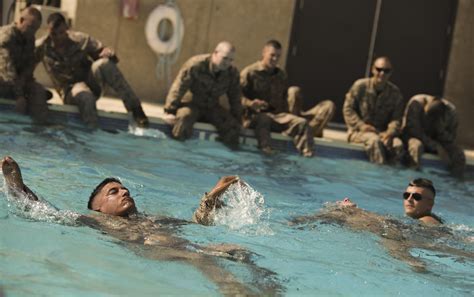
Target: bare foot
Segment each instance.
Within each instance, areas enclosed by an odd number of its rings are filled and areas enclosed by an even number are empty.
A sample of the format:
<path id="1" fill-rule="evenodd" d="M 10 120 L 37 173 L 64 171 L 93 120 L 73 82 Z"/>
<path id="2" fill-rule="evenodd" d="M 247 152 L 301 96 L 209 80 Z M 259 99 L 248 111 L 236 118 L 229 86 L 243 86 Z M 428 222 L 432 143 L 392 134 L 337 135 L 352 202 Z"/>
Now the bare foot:
<path id="1" fill-rule="evenodd" d="M 303 156 L 308 158 L 313 157 L 314 154 L 312 150 L 306 149 L 304 149 L 302 153 Z"/>
<path id="2" fill-rule="evenodd" d="M 270 155 L 274 154 L 274 150 L 269 146 L 266 146 L 259 149 L 266 155 Z"/>
<path id="3" fill-rule="evenodd" d="M 9 156 L 5 156 L 2 160 L 2 171 L 7 185 L 9 189 L 18 191 L 23 190 L 24 186 L 20 168 L 15 160 Z"/>
<path id="4" fill-rule="evenodd" d="M 28 199 L 35 201 L 39 200 L 38 198 L 23 182 L 21 171 L 18 164 L 14 159 L 9 156 L 5 156 L 2 160 L 1 165 L 3 174 L 9 191 L 13 193 L 21 193 L 26 195 Z"/>

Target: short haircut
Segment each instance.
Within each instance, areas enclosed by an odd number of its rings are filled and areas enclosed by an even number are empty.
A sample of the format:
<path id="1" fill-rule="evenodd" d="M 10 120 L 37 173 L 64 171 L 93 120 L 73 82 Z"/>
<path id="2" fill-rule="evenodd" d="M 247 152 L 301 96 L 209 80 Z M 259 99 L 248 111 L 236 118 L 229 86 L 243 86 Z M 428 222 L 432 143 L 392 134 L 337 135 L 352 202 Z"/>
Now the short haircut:
<path id="1" fill-rule="evenodd" d="M 424 188 L 431 190 L 433 194 L 433 199 L 436 195 L 436 191 L 434 186 L 431 180 L 423 178 L 417 178 L 411 181 L 410 180 L 409 186 L 415 187 L 419 187 Z"/>
<path id="2" fill-rule="evenodd" d="M 47 20 L 47 24 L 49 25 L 51 24 L 53 29 L 55 29 L 61 25 L 62 24 L 68 25 L 65 18 L 61 13 L 57 12 L 50 14 Z"/>
<path id="3" fill-rule="evenodd" d="M 22 15 L 27 14 L 33 16 L 41 22 L 42 20 L 42 15 L 40 11 L 34 7 L 30 6 L 22 10 Z"/>
<path id="4" fill-rule="evenodd" d="M 376 57 L 373 61 L 372 65 L 374 65 L 376 61 L 380 59 L 383 60 L 387 61 L 391 66 L 392 64 L 392 63 L 389 57 L 385 56 L 380 56 Z"/>
<path id="5" fill-rule="evenodd" d="M 265 43 L 265 47 L 270 46 L 274 48 L 279 50 L 282 49 L 282 46 L 280 42 L 274 39 L 272 39 L 270 40 Z"/>
<path id="6" fill-rule="evenodd" d="M 115 182 L 121 184 L 123 183 L 118 179 L 113 177 L 109 177 L 105 179 L 100 183 L 96 187 L 90 195 L 88 203 L 88 209 L 92 209 L 92 203 L 96 195 L 101 191 L 104 186 L 112 182 Z"/>

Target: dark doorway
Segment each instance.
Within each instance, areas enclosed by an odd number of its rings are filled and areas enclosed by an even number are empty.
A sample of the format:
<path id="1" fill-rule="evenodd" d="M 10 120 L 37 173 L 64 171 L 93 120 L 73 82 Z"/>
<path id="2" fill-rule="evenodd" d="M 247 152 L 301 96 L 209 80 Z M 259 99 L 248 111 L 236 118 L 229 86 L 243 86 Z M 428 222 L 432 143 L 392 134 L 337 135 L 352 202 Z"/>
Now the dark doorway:
<path id="1" fill-rule="evenodd" d="M 287 62 L 287 68 L 290 84 L 302 87 L 305 97 L 305 109 L 324 99 L 332 99 L 338 108 L 333 121 L 343 123 L 342 110 L 345 94 L 355 80 L 364 77 L 370 53 L 370 45 L 378 2 L 380 9 L 373 56 L 386 55 L 392 59 L 395 69 L 392 79 L 400 88 L 406 99 L 417 93 L 441 94 L 444 82 L 444 76 L 450 44 L 450 33 L 454 19 L 454 14 L 457 4 L 457 0 L 359 0 L 355 1 L 339 0 L 297 0 Z"/>
<path id="2" fill-rule="evenodd" d="M 395 70 L 390 80 L 399 86 L 405 98 L 408 99 L 415 94 L 424 93 L 442 96 L 452 27 L 456 8 L 456 1 L 450 0 L 383 0 L 380 17 L 379 28 L 375 45 L 375 55 L 385 55 L 390 57 Z"/>

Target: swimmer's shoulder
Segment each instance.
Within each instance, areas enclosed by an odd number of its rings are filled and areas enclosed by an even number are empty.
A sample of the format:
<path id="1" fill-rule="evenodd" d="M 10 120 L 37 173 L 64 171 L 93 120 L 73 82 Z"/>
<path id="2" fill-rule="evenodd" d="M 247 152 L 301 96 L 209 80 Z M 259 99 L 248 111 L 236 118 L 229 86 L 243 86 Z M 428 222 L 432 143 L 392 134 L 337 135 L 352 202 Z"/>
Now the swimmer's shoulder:
<path id="1" fill-rule="evenodd" d="M 426 225 L 435 226 L 442 225 L 442 220 L 438 217 L 434 215 L 428 215 L 430 216 L 426 216 L 419 218 L 419 221 Z"/>

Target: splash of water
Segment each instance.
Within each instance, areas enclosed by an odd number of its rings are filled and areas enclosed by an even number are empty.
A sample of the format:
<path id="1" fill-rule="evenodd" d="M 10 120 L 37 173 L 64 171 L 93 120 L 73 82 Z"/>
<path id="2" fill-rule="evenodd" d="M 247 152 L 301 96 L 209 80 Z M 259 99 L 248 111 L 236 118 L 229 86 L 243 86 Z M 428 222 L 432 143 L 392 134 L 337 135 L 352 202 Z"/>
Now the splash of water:
<path id="1" fill-rule="evenodd" d="M 131 124 L 131 125 L 128 126 L 128 132 L 136 136 L 143 136 L 155 138 L 160 139 L 166 139 L 168 138 L 165 133 L 157 129 L 147 128 L 141 128 Z"/>
<path id="2" fill-rule="evenodd" d="M 243 182 L 241 183 L 235 183 L 228 188 L 222 195 L 220 199 L 226 204 L 214 213 L 214 223 L 217 225 L 222 225 L 234 230 L 247 234 L 262 235 L 273 235 L 274 233 L 269 226 L 270 209 L 267 209 L 264 204 L 264 199 L 263 195 L 255 190 L 249 185 Z"/>
<path id="3" fill-rule="evenodd" d="M 5 194 L 9 211 L 17 216 L 32 220 L 73 226 L 77 225 L 77 219 L 80 215 L 71 211 L 65 211 L 59 210 L 44 199 L 39 198 L 39 201 L 31 201 L 26 194 L 18 192 L 13 192 L 8 191 L 5 182 L 1 189 Z"/>

